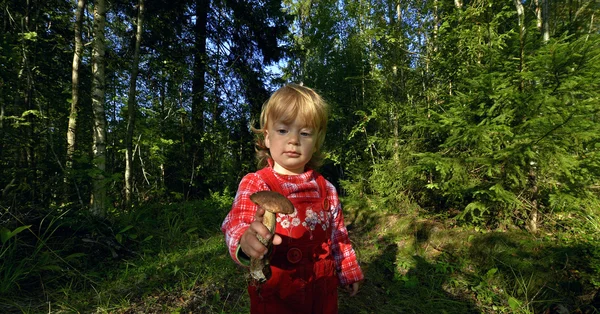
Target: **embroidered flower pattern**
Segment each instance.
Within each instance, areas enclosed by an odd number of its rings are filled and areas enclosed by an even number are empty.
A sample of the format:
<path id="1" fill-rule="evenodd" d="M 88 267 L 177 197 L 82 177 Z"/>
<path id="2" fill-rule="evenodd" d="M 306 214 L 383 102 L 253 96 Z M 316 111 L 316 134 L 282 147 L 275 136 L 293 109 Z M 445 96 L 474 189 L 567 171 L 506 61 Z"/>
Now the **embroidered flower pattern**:
<path id="1" fill-rule="evenodd" d="M 304 226 L 309 230 L 312 231 L 314 230 L 317 223 L 319 223 L 319 219 L 317 215 L 310 207 L 306 210 L 306 216 L 305 221 L 301 224 Z"/>
<path id="2" fill-rule="evenodd" d="M 298 217 L 298 213 L 295 209 L 294 213 L 287 215 L 282 214 L 278 214 L 276 220 L 282 228 L 287 229 L 290 233 L 293 228 L 301 225 L 305 227 L 311 234 L 312 239 L 312 232 L 320 225 L 323 231 L 326 231 L 330 226 L 331 213 L 328 211 L 321 211 L 315 212 L 310 206 L 306 209 L 304 221 L 303 221 Z"/>

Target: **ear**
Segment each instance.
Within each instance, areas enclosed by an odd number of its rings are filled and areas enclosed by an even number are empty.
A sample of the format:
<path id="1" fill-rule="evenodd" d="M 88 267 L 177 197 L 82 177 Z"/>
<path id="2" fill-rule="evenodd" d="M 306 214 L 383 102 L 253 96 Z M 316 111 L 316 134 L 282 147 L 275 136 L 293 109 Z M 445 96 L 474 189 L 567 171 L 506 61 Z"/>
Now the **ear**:
<path id="1" fill-rule="evenodd" d="M 265 137 L 264 142 L 266 147 L 270 149 L 270 141 L 269 134 L 267 130 L 265 130 L 265 135 L 264 135 Z"/>

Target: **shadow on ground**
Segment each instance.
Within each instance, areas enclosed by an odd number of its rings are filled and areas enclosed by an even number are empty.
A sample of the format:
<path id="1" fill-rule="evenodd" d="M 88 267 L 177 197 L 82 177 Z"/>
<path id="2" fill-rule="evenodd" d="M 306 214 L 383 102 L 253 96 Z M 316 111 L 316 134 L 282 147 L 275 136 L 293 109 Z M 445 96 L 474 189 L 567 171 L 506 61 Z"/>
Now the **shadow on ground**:
<path id="1" fill-rule="evenodd" d="M 515 230 L 504 232 L 477 232 L 446 226 L 443 222 L 408 216 L 382 217 L 367 211 L 349 214 L 351 237 L 354 241 L 366 278 L 357 297 L 350 298 L 345 291 L 340 290 L 340 313 L 498 313 L 502 312 L 551 314 L 562 313 L 600 314 L 600 293 L 590 282 L 598 279 L 597 268 L 599 246 L 586 242 L 565 242 L 552 238 L 541 239 L 526 232 Z"/>

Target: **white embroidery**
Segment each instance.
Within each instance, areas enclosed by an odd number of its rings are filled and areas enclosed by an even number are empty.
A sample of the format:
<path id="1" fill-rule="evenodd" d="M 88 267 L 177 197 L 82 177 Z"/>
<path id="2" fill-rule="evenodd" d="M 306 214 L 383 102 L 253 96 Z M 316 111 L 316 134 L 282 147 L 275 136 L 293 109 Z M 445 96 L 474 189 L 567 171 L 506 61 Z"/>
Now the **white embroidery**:
<path id="1" fill-rule="evenodd" d="M 301 224 L 301 220 L 299 218 L 295 217 L 294 217 L 292 221 L 292 225 L 295 226 L 299 226 Z"/>
<path id="2" fill-rule="evenodd" d="M 291 232 L 291 229 L 300 225 L 304 226 L 311 234 L 316 228 L 319 224 L 325 232 L 330 226 L 331 213 L 327 211 L 319 211 L 318 213 L 313 210 L 312 207 L 307 207 L 305 214 L 305 218 L 303 222 L 298 216 L 298 213 L 295 209 L 294 213 L 288 215 L 278 214 L 276 220 L 282 228 L 287 229 Z"/>

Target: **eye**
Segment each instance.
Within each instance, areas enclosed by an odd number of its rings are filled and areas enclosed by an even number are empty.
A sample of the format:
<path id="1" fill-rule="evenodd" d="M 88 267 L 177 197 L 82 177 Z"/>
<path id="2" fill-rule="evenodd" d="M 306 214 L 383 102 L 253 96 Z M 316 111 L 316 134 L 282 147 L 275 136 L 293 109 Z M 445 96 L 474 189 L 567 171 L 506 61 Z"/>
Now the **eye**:
<path id="1" fill-rule="evenodd" d="M 300 134 L 301 136 L 306 137 L 310 137 L 312 134 L 312 132 L 308 131 L 301 131 Z"/>
<path id="2" fill-rule="evenodd" d="M 282 134 L 287 134 L 288 131 L 285 129 L 278 129 L 275 131 L 279 134 L 284 135 Z"/>

